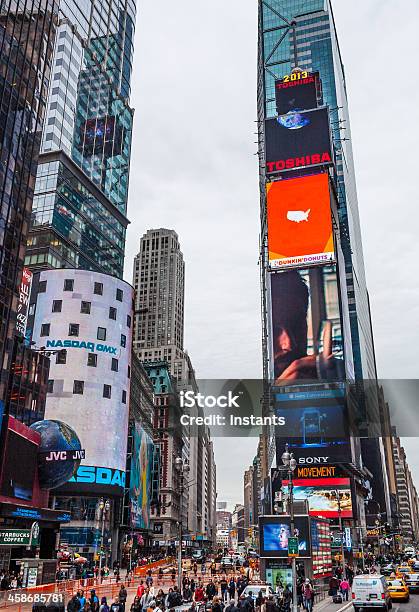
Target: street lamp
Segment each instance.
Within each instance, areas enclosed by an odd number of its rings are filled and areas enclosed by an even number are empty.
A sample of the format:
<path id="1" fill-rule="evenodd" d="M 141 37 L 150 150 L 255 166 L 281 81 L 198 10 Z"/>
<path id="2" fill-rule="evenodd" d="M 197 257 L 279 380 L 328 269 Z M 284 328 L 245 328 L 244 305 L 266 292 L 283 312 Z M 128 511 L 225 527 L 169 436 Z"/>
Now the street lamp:
<path id="1" fill-rule="evenodd" d="M 178 523 L 179 531 L 179 538 L 178 561 L 178 587 L 180 594 L 182 591 L 182 502 L 184 490 L 184 474 L 189 472 L 190 468 L 187 462 L 182 459 L 182 457 L 177 457 L 175 460 L 175 466 L 178 471 L 180 475 L 180 486 L 179 491 L 180 495 L 179 512 L 179 519 Z"/>
<path id="2" fill-rule="evenodd" d="M 295 532 L 293 498 L 293 473 L 297 466 L 297 462 L 292 453 L 290 453 L 288 444 L 286 444 L 284 453 L 283 453 L 281 458 L 284 465 L 288 472 L 289 503 L 290 525 L 291 533 L 293 537 Z M 296 561 L 295 557 L 292 557 L 292 612 L 297 612 L 298 601 L 297 590 Z"/>
<path id="3" fill-rule="evenodd" d="M 100 498 L 99 503 L 99 509 L 101 513 L 101 542 L 99 560 L 99 569 L 98 576 L 101 581 L 102 560 L 103 560 L 104 549 L 102 552 L 104 545 L 104 532 L 106 516 L 109 513 L 111 506 L 110 500 L 108 498 L 105 502 L 103 498 Z"/>

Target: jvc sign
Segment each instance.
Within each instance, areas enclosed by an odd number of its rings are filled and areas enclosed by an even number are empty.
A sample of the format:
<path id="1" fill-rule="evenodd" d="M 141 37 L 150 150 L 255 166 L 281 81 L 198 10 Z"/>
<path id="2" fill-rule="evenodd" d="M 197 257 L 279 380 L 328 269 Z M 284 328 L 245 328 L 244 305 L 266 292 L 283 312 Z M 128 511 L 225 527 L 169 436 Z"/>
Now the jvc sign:
<path id="1" fill-rule="evenodd" d="M 78 460 L 85 459 L 85 449 L 79 449 L 77 450 L 64 450 L 50 451 L 46 453 L 40 453 L 40 458 L 44 461 L 48 462 L 63 461 L 73 461 Z"/>

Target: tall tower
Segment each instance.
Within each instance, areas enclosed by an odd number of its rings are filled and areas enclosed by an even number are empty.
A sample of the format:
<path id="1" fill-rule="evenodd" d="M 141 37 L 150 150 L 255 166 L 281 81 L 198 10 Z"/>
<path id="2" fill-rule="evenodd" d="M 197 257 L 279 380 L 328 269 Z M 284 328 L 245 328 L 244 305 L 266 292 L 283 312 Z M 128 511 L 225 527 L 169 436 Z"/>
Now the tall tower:
<path id="1" fill-rule="evenodd" d="M 135 291 L 134 343 L 133 347 L 141 361 L 150 361 L 163 359 L 169 363 L 171 372 L 178 380 L 182 378 L 182 365 L 178 362 L 184 358 L 183 348 L 184 332 L 184 298 L 185 266 L 176 231 L 161 228 L 147 231 L 140 240 L 140 250 L 134 260 L 133 283 Z"/>
<path id="2" fill-rule="evenodd" d="M 0 100 L 1 104 L 0 123 L 0 267 L 1 271 L 0 292 L 0 401 L 4 399 L 7 380 L 11 369 L 10 359 L 16 334 L 18 312 L 23 315 L 24 301 L 27 295 L 19 303 L 19 285 L 22 281 L 25 247 L 32 204 L 37 162 L 40 146 L 42 127 L 45 116 L 51 60 L 54 43 L 56 17 L 58 9 L 57 2 L 44 0 L 24 2 L 19 0 L 0 4 Z M 21 332 L 26 333 L 23 325 Z"/>
<path id="3" fill-rule="evenodd" d="M 134 0 L 105 0 L 101 2 L 86 0 L 81 11 L 71 0 L 61 0 L 52 74 L 49 87 L 47 116 L 42 138 L 42 148 L 39 162 L 28 246 L 25 262 L 32 270 L 59 268 L 74 268 L 95 271 L 122 278 L 127 220 L 126 215 L 133 113 L 129 103 L 136 7 Z"/>
<path id="4" fill-rule="evenodd" d="M 375 356 L 368 293 L 366 284 L 345 77 L 330 0 L 273 0 L 269 3 L 259 0 L 258 80 L 258 109 L 261 210 L 261 241 L 264 373 L 267 380 L 291 377 L 345 380 L 353 383 L 357 420 L 365 425 L 364 433 L 369 433 L 367 407 L 379 423 Z M 368 467 L 374 476 L 373 492 L 381 497 L 383 507 L 390 507 L 385 485 L 385 467 L 381 459 L 380 438 L 365 441 L 361 460 L 359 441 L 352 440 L 352 458 L 361 467 L 371 461 Z M 314 198 L 322 181 L 326 187 L 327 216 L 313 205 L 303 206 L 304 198 Z M 303 234 L 318 215 L 320 231 L 327 229 L 323 245 L 310 244 L 311 250 L 304 251 L 313 236 L 320 236 L 319 231 Z M 316 368 L 291 373 L 290 365 L 305 354 L 316 359 Z M 341 354 L 333 362 L 344 366 L 344 371 L 326 372 L 322 367 L 324 354 L 328 354 L 328 343 L 333 355 Z M 286 346 L 290 338 L 281 326 L 287 317 L 288 331 L 296 331 L 295 351 L 300 355 L 292 357 Z M 333 410 L 337 416 L 340 391 L 336 390 L 328 398 L 329 421 Z M 372 393 L 366 398 L 364 380 L 371 380 Z M 273 462 L 273 445 L 269 445 L 268 463 Z M 300 310 L 306 322 L 297 330 Z M 268 212 L 274 210 L 283 215 L 284 222 L 278 223 L 279 217 Z M 290 229 L 299 239 L 290 244 Z M 302 402 L 293 409 L 303 411 L 307 406 Z M 326 452 L 324 459 L 332 463 L 331 454 Z M 283 202 L 288 205 L 287 210 L 280 210 Z"/>

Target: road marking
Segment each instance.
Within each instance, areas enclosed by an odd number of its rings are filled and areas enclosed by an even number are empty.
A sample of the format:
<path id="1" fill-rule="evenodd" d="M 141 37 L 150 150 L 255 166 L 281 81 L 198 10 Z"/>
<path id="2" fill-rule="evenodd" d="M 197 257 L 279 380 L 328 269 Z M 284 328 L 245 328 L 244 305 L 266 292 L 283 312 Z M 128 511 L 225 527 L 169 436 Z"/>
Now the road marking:
<path id="1" fill-rule="evenodd" d="M 352 606 L 352 602 L 347 602 L 349 603 L 346 603 L 344 607 L 343 607 L 336 611 L 338 612 L 342 612 L 346 610 L 351 606 Z"/>

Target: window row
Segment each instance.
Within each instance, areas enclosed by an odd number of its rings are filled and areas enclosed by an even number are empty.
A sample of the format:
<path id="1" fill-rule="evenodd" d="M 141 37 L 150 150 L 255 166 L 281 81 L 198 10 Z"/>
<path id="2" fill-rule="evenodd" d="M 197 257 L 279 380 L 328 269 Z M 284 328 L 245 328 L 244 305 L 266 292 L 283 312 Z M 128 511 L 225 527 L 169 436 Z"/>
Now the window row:
<path id="1" fill-rule="evenodd" d="M 73 380 L 73 394 L 82 395 L 84 394 L 85 381 L 77 380 Z M 103 398 L 110 399 L 112 398 L 112 386 L 104 383 L 103 388 Z M 54 393 L 54 379 L 49 379 L 47 389 L 48 393 Z M 126 390 L 122 390 L 121 402 L 126 405 L 127 398 L 127 394 Z"/>
<path id="2" fill-rule="evenodd" d="M 64 279 L 64 283 L 63 290 L 66 291 L 74 291 L 74 279 Z M 95 282 L 94 285 L 94 294 L 99 295 L 103 295 L 103 287 L 104 287 L 103 283 Z M 47 284 L 47 280 L 39 281 L 38 288 L 38 292 L 42 293 L 46 292 Z M 122 302 L 123 300 L 123 290 L 117 287 L 115 297 L 117 301 Z"/>
<path id="3" fill-rule="evenodd" d="M 80 330 L 80 325 L 76 323 L 69 323 L 68 336 L 73 337 L 78 337 Z M 50 336 L 51 323 L 45 323 L 41 325 L 40 337 L 46 337 Z M 103 327 L 97 327 L 97 339 L 101 341 L 106 341 L 107 337 L 107 329 Z M 125 334 L 121 334 L 120 339 L 120 346 L 125 348 L 127 339 Z"/>
<path id="4" fill-rule="evenodd" d="M 67 350 L 64 349 L 57 352 L 56 357 L 56 364 L 62 365 L 67 363 Z M 95 353 L 88 353 L 87 360 L 87 366 L 92 367 L 97 367 L 98 361 L 98 355 Z M 116 358 L 111 358 L 111 371 L 118 372 L 119 370 L 119 360 Z M 128 378 L 130 375 L 130 369 L 128 365 Z"/>
<path id="5" fill-rule="evenodd" d="M 91 314 L 91 302 L 87 301 L 81 301 L 80 312 L 82 314 Z M 52 307 L 52 313 L 58 313 L 62 312 L 62 300 L 53 300 Z M 109 309 L 109 319 L 117 320 L 117 308 L 111 306 Z M 128 328 L 130 329 L 132 320 L 131 315 L 127 315 L 126 322 Z"/>

